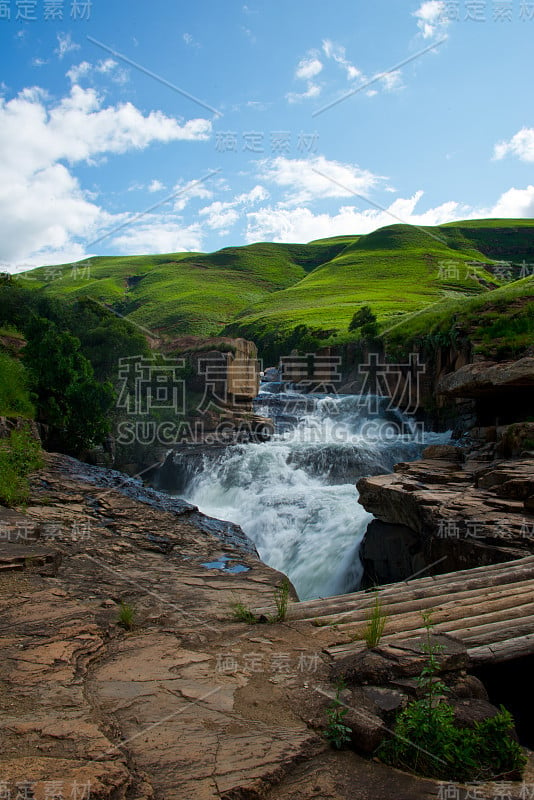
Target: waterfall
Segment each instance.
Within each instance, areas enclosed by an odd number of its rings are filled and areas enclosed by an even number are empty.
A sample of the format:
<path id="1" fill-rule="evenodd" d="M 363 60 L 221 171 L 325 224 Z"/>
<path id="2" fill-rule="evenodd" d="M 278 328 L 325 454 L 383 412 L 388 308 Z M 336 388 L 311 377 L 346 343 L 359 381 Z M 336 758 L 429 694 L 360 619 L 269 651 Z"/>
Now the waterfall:
<path id="1" fill-rule="evenodd" d="M 356 590 L 363 574 L 358 551 L 371 517 L 359 503 L 355 483 L 360 476 L 388 473 L 397 461 L 416 459 L 428 443 L 448 440 L 448 434 L 423 434 L 415 423 L 388 406 L 388 398 L 304 395 L 293 392 L 278 384 L 266 384 L 256 402 L 256 412 L 274 419 L 277 432 L 269 442 L 230 446 L 213 460 L 205 456 L 204 465 L 190 481 L 182 496 L 210 516 L 237 523 L 254 543 L 263 561 L 289 576 L 301 600 L 333 595 Z"/>

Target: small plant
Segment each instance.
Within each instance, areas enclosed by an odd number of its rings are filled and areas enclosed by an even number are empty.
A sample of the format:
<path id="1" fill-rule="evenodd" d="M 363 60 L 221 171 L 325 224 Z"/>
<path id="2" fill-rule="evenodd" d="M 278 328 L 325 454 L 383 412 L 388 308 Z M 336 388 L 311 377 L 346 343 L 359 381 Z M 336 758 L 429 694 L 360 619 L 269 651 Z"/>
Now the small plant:
<path id="1" fill-rule="evenodd" d="M 274 599 L 277 610 L 277 614 L 269 619 L 270 622 L 280 622 L 286 620 L 289 600 L 290 584 L 287 578 L 284 578 L 281 584 L 274 590 Z"/>
<path id="2" fill-rule="evenodd" d="M 340 694 L 346 687 L 342 680 L 336 684 L 336 694 L 326 712 L 328 719 L 328 724 L 325 730 L 325 735 L 328 741 L 340 750 L 343 746 L 351 741 L 351 729 L 343 722 L 348 710 L 343 704 L 340 698 Z"/>
<path id="3" fill-rule="evenodd" d="M 133 606 L 121 600 L 120 606 L 118 612 L 118 624 L 126 630 L 131 631 L 134 626 L 135 610 Z"/>
<path id="4" fill-rule="evenodd" d="M 427 659 L 418 681 L 424 697 L 410 703 L 397 717 L 392 738 L 383 743 L 378 750 L 378 755 L 385 763 L 429 777 L 452 781 L 475 781 L 497 779 L 512 779 L 522 773 L 526 759 L 519 744 L 512 738 L 513 720 L 509 712 L 502 705 L 498 714 L 475 724 L 473 728 L 460 728 L 456 726 L 454 708 L 442 699 L 448 687 L 436 677 L 440 667 L 437 655 L 444 648 L 432 641 L 432 622 L 430 612 L 425 612 L 423 616 L 426 633 L 425 651 Z"/>
<path id="5" fill-rule="evenodd" d="M 244 605 L 244 602 L 238 601 L 233 603 L 231 607 L 234 619 L 249 624 L 254 624 L 258 622 L 258 619 L 251 609 Z"/>
<path id="6" fill-rule="evenodd" d="M 366 642 L 367 648 L 371 649 L 377 646 L 383 634 L 387 618 L 386 614 L 383 610 L 383 606 L 378 591 L 375 594 L 375 599 L 369 615 L 368 620 L 363 632 L 363 638 Z"/>

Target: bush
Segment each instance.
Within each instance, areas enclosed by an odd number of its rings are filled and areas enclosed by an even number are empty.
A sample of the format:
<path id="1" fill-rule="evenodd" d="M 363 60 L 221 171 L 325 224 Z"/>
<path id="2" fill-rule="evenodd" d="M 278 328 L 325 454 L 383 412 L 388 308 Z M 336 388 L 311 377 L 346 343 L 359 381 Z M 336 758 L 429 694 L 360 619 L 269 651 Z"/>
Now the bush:
<path id="1" fill-rule="evenodd" d="M 514 726 L 511 714 L 502 706 L 499 713 L 494 717 L 475 724 L 472 729 L 455 727 L 454 710 L 442 697 L 448 688 L 435 676 L 439 669 L 437 655 L 442 648 L 432 642 L 430 614 L 423 615 L 427 634 L 426 650 L 427 662 L 418 681 L 424 695 L 422 699 L 411 702 L 398 716 L 393 731 L 393 737 L 382 744 L 378 751 L 379 757 L 386 763 L 399 768 L 409 770 L 428 777 L 452 781 L 466 781 L 498 779 L 519 777 L 526 763 L 526 759 L 519 744 L 512 737 Z"/>
<path id="2" fill-rule="evenodd" d="M 0 415 L 9 416 L 21 416 L 27 418 L 33 418 L 34 414 L 34 409 L 30 399 L 29 392 L 27 386 L 27 375 L 23 365 L 13 358 L 4 353 L 0 353 Z"/>
<path id="3" fill-rule="evenodd" d="M 33 471 L 40 468 L 43 463 L 40 444 L 32 437 L 31 430 L 27 426 L 19 430 L 13 430 L 8 438 L 0 440 L 0 503 L 10 506 L 25 504 L 29 498 L 30 488 L 27 476 Z"/>
<path id="4" fill-rule="evenodd" d="M 354 331 L 369 325 L 375 325 L 377 319 L 370 306 L 364 305 L 359 310 L 354 313 L 348 328 L 349 331 Z"/>

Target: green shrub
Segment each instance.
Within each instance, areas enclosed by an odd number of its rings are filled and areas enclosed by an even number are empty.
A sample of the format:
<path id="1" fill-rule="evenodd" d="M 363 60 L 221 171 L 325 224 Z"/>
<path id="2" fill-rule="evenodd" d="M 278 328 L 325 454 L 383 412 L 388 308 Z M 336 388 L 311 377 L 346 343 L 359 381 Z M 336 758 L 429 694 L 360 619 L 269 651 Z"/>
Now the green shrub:
<path id="1" fill-rule="evenodd" d="M 10 506 L 25 504 L 29 498 L 30 488 L 27 476 L 33 471 L 40 468 L 43 464 L 41 448 L 39 442 L 34 439 L 28 426 L 18 430 L 13 430 L 7 438 L 0 440 L 0 503 Z"/>
<path id="2" fill-rule="evenodd" d="M 448 689 L 436 676 L 440 666 L 437 655 L 442 648 L 431 641 L 432 622 L 429 613 L 423 615 L 427 632 L 426 652 L 427 661 L 419 678 L 419 685 L 424 694 L 422 698 L 412 702 L 398 715 L 393 732 L 393 737 L 382 744 L 377 753 L 385 763 L 429 777 L 452 781 L 466 781 L 500 779 L 518 777 L 526 764 L 526 759 L 520 746 L 512 737 L 514 725 L 511 714 L 502 706 L 499 713 L 494 717 L 475 724 L 473 728 L 460 728 L 455 726 L 454 709 L 441 697 Z"/>
<path id="3" fill-rule="evenodd" d="M 254 624 L 258 622 L 256 615 L 241 601 L 236 601 L 231 605 L 233 617 L 238 621 L 245 622 L 248 624 Z"/>
<path id="4" fill-rule="evenodd" d="M 27 418 L 34 418 L 34 408 L 31 402 L 27 385 L 27 375 L 23 365 L 15 359 L 0 351 L 0 416 L 21 416 Z"/>
<path id="5" fill-rule="evenodd" d="M 326 712 L 328 720 L 328 724 L 325 730 L 325 735 L 328 740 L 336 749 L 340 749 L 351 741 L 351 729 L 347 726 L 343 722 L 348 710 L 343 704 L 339 697 L 345 686 L 344 682 L 340 681 L 336 687 L 336 694 Z"/>

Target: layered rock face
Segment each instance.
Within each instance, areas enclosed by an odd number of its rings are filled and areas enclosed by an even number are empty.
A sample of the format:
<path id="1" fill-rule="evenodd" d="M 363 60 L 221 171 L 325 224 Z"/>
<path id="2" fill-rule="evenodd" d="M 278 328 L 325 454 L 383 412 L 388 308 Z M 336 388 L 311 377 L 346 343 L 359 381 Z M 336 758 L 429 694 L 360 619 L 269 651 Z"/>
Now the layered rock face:
<path id="1" fill-rule="evenodd" d="M 362 554 L 369 578 L 384 582 L 406 579 L 426 566 L 433 565 L 428 573 L 437 574 L 518 558 L 534 551 L 534 518 L 530 498 L 534 497 L 534 473 L 532 459 L 519 459 L 488 464 L 472 461 L 460 463 L 463 453 L 459 448 L 430 447 L 424 453 L 421 461 L 396 464 L 395 474 L 365 478 L 359 481 L 360 501 L 383 525 L 372 524 L 363 545 Z"/>
<path id="2" fill-rule="evenodd" d="M 440 380 L 438 391 L 445 399 L 460 402 L 467 400 L 475 403 L 478 423 L 462 447 L 444 446 L 426 448 L 421 461 L 397 464 L 394 474 L 362 479 L 358 484 L 361 504 L 378 519 L 370 527 L 362 547 L 367 583 L 403 580 L 424 568 L 431 574 L 451 571 L 513 559 L 534 551 L 534 426 L 532 422 L 522 422 L 534 408 L 534 357 L 506 363 L 481 362 L 465 365 Z"/>

